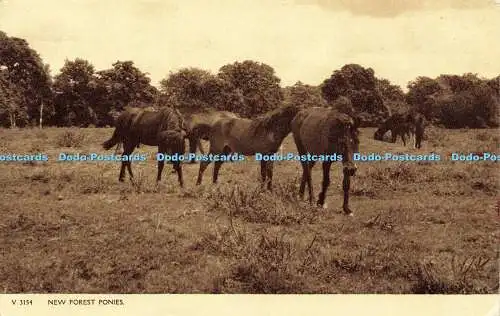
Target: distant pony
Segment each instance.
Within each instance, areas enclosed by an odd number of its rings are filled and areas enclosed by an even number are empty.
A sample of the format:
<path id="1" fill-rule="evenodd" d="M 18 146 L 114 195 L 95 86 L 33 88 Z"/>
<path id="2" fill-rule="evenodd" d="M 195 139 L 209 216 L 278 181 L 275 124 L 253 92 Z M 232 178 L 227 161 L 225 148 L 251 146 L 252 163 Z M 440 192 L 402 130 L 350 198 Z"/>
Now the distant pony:
<path id="1" fill-rule="evenodd" d="M 374 139 L 376 140 L 383 141 L 383 137 L 387 131 L 391 131 L 391 142 L 395 143 L 399 135 L 403 141 L 403 145 L 406 146 L 406 137 L 415 136 L 414 148 L 421 148 L 421 143 L 424 137 L 425 123 L 425 119 L 423 115 L 413 111 L 403 113 L 396 113 L 392 115 L 381 124 L 379 126 L 377 130 L 374 134 Z"/>

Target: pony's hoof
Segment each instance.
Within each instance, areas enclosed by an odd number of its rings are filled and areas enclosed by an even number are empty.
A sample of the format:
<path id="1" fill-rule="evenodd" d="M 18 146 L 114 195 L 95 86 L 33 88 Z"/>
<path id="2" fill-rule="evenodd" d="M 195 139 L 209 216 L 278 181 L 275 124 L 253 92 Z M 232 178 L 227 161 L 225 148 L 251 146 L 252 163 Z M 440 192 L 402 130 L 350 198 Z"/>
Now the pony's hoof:
<path id="1" fill-rule="evenodd" d="M 348 212 L 350 213 L 343 213 L 347 216 L 352 217 L 354 216 L 354 213 L 352 212 Z"/>
<path id="2" fill-rule="evenodd" d="M 322 206 L 323 209 L 328 209 L 328 204 L 326 203 L 325 202 Z"/>

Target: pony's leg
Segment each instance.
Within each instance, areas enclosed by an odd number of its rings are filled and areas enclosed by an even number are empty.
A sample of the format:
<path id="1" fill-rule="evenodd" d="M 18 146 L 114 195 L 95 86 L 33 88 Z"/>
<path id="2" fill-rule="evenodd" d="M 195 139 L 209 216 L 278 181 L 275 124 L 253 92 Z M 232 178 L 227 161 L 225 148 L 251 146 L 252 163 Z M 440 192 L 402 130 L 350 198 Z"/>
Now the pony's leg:
<path id="1" fill-rule="evenodd" d="M 165 162 L 163 161 L 165 160 L 158 160 L 158 168 L 157 173 L 157 177 L 156 181 L 158 185 L 161 180 L 161 178 Z M 158 153 L 160 153 L 165 154 L 166 152 L 167 146 L 162 142 L 164 141 L 160 141 L 160 143 L 158 146 Z"/>
<path id="2" fill-rule="evenodd" d="M 420 149 L 421 147 L 421 139 L 419 139 L 415 138 L 415 148 Z"/>
<path id="3" fill-rule="evenodd" d="M 183 181 L 182 166 L 180 162 L 178 161 L 177 161 L 173 163 L 173 166 L 176 171 L 178 176 L 178 180 L 181 188 L 183 188 Z"/>
<path id="4" fill-rule="evenodd" d="M 269 161 L 268 163 L 267 161 L 267 166 L 266 170 L 267 174 L 267 189 L 271 191 L 272 191 L 272 186 L 273 168 L 273 161 Z"/>
<path id="5" fill-rule="evenodd" d="M 219 172 L 221 167 L 223 163 L 223 161 L 216 161 L 214 162 L 213 177 L 213 184 L 217 183 Z M 223 149 L 222 153 L 223 155 L 227 155 L 231 153 L 231 151 L 227 146 Z"/>
<path id="6" fill-rule="evenodd" d="M 328 188 L 330 184 L 330 171 L 331 163 L 333 163 L 329 161 L 325 161 L 322 165 L 323 173 L 322 190 L 319 195 L 319 197 L 317 203 L 319 206 L 323 206 L 325 202 L 326 194 Z"/>
<path id="7" fill-rule="evenodd" d="M 199 138 L 197 142 L 197 145 L 201 154 L 205 154 L 205 152 L 203 148 L 203 146 L 201 142 L 201 138 Z"/>
<path id="8" fill-rule="evenodd" d="M 115 155 L 117 155 L 119 150 L 120 150 L 122 144 L 120 141 L 116 146 L 115 151 Z"/>
<path id="9" fill-rule="evenodd" d="M 397 132 L 393 130 L 391 130 L 391 142 L 394 143 L 396 142 L 397 136 Z"/>
<path id="10" fill-rule="evenodd" d="M 402 142 L 403 140 L 403 145 L 406 146 L 406 140 L 405 133 L 402 133 L 401 136 Z"/>
<path id="11" fill-rule="evenodd" d="M 156 178 L 157 184 L 161 181 L 162 172 L 164 167 L 164 161 L 162 160 L 158 160 L 158 165 L 157 180 Z"/>
<path id="12" fill-rule="evenodd" d="M 309 196 L 309 203 L 312 204 L 313 202 L 313 194 L 312 177 L 312 169 L 314 166 L 315 162 L 313 161 L 307 163 L 307 170 L 306 179 L 308 188 Z"/>
<path id="13" fill-rule="evenodd" d="M 343 173 L 343 191 L 344 195 L 343 208 L 345 214 L 348 215 L 352 216 L 353 214 L 349 207 L 349 194 L 350 188 L 351 176 L 348 171 L 344 170 Z"/>
<path id="14" fill-rule="evenodd" d="M 125 165 L 128 171 L 130 179 L 133 180 L 134 176 L 131 167 L 131 161 L 127 160 L 128 161 L 122 161 L 122 169 L 120 173 L 120 181 L 122 181 L 123 183 L 124 173 Z M 132 154 L 137 145 L 136 143 L 124 143 L 123 146 L 123 155 L 124 155 L 128 156 Z"/>
<path id="15" fill-rule="evenodd" d="M 200 185 L 202 182 L 202 180 L 203 174 L 206 169 L 209 165 L 210 164 L 210 160 L 206 161 L 200 161 L 200 165 L 199 172 L 196 185 Z"/>
<path id="16" fill-rule="evenodd" d="M 219 171 L 223 163 L 222 161 L 216 161 L 214 162 L 213 177 L 213 184 L 216 184 L 218 180 Z"/>
<path id="17" fill-rule="evenodd" d="M 196 137 L 191 136 L 191 137 L 188 138 L 189 144 L 189 154 L 196 154 L 196 150 L 199 139 L 198 141 Z M 189 163 L 193 164 L 195 161 L 194 159 L 190 159 Z"/>
<path id="18" fill-rule="evenodd" d="M 299 191 L 299 195 L 302 200 L 304 198 L 304 194 L 306 182 L 307 176 L 308 165 L 307 162 L 301 162 L 301 164 L 303 171 L 301 179 L 300 187 Z"/>
<path id="19" fill-rule="evenodd" d="M 124 182 L 125 173 L 126 163 L 127 162 L 123 161 L 122 160 L 121 165 L 119 177 L 119 182 Z"/>
<path id="20" fill-rule="evenodd" d="M 260 167 L 261 177 L 261 187 L 262 189 L 265 183 L 267 174 L 266 169 L 267 165 L 267 161 L 261 160 L 260 163 L 261 169 Z"/>
<path id="21" fill-rule="evenodd" d="M 421 142 L 423 138 L 423 132 L 422 134 L 419 130 L 417 135 L 417 130 L 415 133 L 415 148 L 420 149 L 421 147 Z"/>

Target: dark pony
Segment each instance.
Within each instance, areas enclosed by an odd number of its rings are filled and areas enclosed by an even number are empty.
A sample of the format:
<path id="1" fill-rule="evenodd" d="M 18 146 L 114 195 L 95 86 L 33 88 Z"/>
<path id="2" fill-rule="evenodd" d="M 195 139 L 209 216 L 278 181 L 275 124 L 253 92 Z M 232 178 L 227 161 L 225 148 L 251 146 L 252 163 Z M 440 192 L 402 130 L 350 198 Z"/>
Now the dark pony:
<path id="1" fill-rule="evenodd" d="M 352 215 L 349 205 L 350 178 L 355 175 L 357 168 L 353 160 L 353 153 L 358 152 L 359 144 L 358 131 L 359 121 L 347 114 L 338 111 L 332 108 L 312 107 L 300 111 L 296 116 L 291 123 L 291 127 L 294 139 L 299 155 L 332 155 L 336 154 L 342 156 L 343 172 L 343 190 L 344 194 L 343 209 L 345 214 Z M 303 171 L 300 186 L 299 194 L 303 199 L 306 183 L 309 189 L 309 202 L 313 203 L 313 189 L 311 177 L 312 168 L 315 166 L 315 159 L 301 161 Z M 324 159 L 322 164 L 323 172 L 322 190 L 316 203 L 321 206 L 325 206 L 326 193 L 330 183 L 330 170 L 333 160 L 328 160 Z"/>
<path id="2" fill-rule="evenodd" d="M 158 146 L 158 153 L 184 155 L 184 138 L 186 134 L 183 118 L 178 110 L 167 107 L 164 107 L 157 111 L 153 111 L 134 108 L 129 108 L 122 112 L 116 120 L 115 129 L 111 138 L 102 144 L 103 148 L 107 150 L 120 143 L 123 143 L 123 155 L 131 155 L 135 148 L 142 144 L 152 146 Z M 124 181 L 125 171 L 125 167 L 127 168 L 130 178 L 133 179 L 133 175 L 130 161 L 122 161 L 120 173 L 119 177 L 119 181 Z M 182 169 L 180 161 L 176 161 L 172 163 L 178 175 L 178 179 L 181 187 L 183 186 Z M 157 181 L 160 181 L 164 165 L 164 161 L 158 159 L 158 168 Z"/>
<path id="3" fill-rule="evenodd" d="M 410 112 L 396 113 L 392 115 L 381 124 L 379 126 L 377 130 L 374 134 L 374 139 L 377 140 L 382 141 L 385 134 L 389 131 L 391 131 L 391 142 L 395 143 L 399 135 L 403 142 L 404 146 L 406 146 L 406 137 L 415 136 L 415 141 L 414 148 L 421 148 L 421 143 L 423 139 L 425 126 L 425 119 L 423 115 L 414 111 L 408 111 Z"/>
<path id="4" fill-rule="evenodd" d="M 276 109 L 254 119 L 240 118 L 224 118 L 219 120 L 213 125 L 209 139 L 210 143 L 210 154 L 221 154 L 228 155 L 232 153 L 236 153 L 247 156 L 254 155 L 258 153 L 265 155 L 273 154 L 277 152 L 283 140 L 290 132 L 290 123 L 299 110 L 296 106 L 288 105 Z M 267 189 L 272 190 L 273 162 L 261 160 L 261 172 L 262 186 L 267 180 Z M 201 161 L 197 182 L 197 185 L 201 184 L 203 173 L 210 163 L 210 161 Z M 217 184 L 218 174 L 223 161 L 214 161 L 213 182 Z"/>

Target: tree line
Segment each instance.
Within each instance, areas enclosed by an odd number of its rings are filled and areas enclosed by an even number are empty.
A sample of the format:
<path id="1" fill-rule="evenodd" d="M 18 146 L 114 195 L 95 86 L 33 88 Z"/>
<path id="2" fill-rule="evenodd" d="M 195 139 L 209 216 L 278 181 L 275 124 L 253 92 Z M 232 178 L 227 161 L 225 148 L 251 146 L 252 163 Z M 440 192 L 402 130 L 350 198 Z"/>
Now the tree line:
<path id="1" fill-rule="evenodd" d="M 40 125 L 43 117 L 43 126 L 113 126 L 114 118 L 127 106 L 143 107 L 152 106 L 172 106 L 188 112 L 204 109 L 214 109 L 234 112 L 244 117 L 254 117 L 284 104 L 294 104 L 300 106 L 350 106 L 357 114 L 364 126 L 375 126 L 392 113 L 413 109 L 425 115 L 428 120 L 448 128 L 475 128 L 498 127 L 498 111 L 500 103 L 500 75 L 494 78 L 483 78 L 471 73 L 459 75 L 441 75 L 436 78 L 419 77 L 408 83 L 406 93 L 398 86 L 386 79 L 377 77 L 373 69 L 356 64 L 348 64 L 335 71 L 318 86 L 314 86 L 298 82 L 292 86 L 281 88 L 281 81 L 271 66 L 251 60 L 239 61 L 222 66 L 216 74 L 197 68 L 185 68 L 170 73 L 161 81 L 158 88 L 152 85 L 150 78 L 130 61 L 117 61 L 107 69 L 97 71 L 90 61 L 79 58 L 66 61 L 57 75 L 51 77 L 49 65 L 44 63 L 37 52 L 23 39 L 9 36 L 0 30 L 0 124 L 5 127 Z"/>

